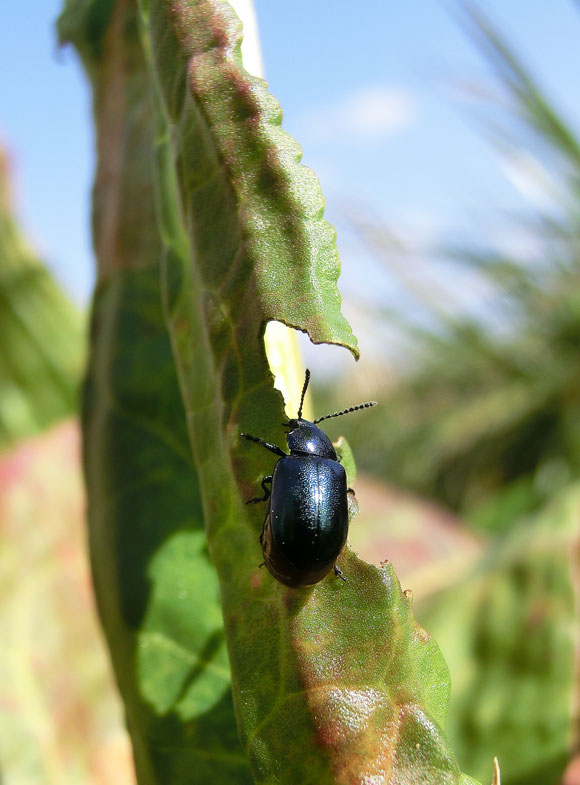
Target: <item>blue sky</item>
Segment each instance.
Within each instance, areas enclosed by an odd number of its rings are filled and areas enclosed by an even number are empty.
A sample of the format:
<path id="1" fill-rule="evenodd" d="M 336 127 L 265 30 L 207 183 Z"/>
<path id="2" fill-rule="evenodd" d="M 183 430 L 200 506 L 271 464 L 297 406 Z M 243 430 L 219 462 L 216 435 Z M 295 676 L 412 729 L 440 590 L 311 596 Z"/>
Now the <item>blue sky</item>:
<path id="1" fill-rule="evenodd" d="M 293 0 L 255 0 L 266 76 L 284 110 L 284 127 L 298 139 L 304 150 L 304 162 L 316 170 L 328 203 L 327 216 L 337 227 L 343 265 L 342 288 L 346 293 L 383 274 L 360 248 L 344 215 L 352 211 L 377 218 L 410 242 L 428 243 L 457 235 L 468 237 L 497 230 L 495 219 L 501 211 L 526 209 L 526 198 L 511 182 L 467 109 L 450 88 L 456 83 L 489 79 L 484 64 L 459 22 L 453 0 L 425 0 L 403 3 L 368 0 L 364 2 Z M 88 88 L 72 50 L 58 51 L 53 24 L 61 6 L 56 0 L 34 0 L 9 6 L 0 29 L 0 136 L 12 155 L 18 212 L 34 244 L 78 301 L 88 301 L 93 279 L 89 219 L 90 189 L 94 162 Z M 573 1 L 487 0 L 482 6 L 539 77 L 557 105 L 580 128 L 580 108 L 577 101 L 579 64 L 580 10 Z"/>

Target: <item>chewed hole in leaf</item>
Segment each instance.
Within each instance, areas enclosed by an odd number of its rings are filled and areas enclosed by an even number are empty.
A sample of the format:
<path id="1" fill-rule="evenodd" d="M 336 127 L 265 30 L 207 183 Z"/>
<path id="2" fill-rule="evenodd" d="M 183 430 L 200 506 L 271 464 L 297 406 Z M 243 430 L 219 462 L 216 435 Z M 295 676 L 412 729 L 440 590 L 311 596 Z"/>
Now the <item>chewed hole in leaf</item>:
<path id="1" fill-rule="evenodd" d="M 293 329 L 278 321 L 270 321 L 266 326 L 264 334 L 264 343 L 268 362 L 274 378 L 274 386 L 281 392 L 285 402 L 285 411 L 288 417 L 296 417 L 300 404 L 301 393 L 304 380 L 304 369 L 299 336 L 303 335 L 300 331 Z M 303 414 L 306 419 L 312 419 L 311 402 L 307 393 L 303 409 Z"/>

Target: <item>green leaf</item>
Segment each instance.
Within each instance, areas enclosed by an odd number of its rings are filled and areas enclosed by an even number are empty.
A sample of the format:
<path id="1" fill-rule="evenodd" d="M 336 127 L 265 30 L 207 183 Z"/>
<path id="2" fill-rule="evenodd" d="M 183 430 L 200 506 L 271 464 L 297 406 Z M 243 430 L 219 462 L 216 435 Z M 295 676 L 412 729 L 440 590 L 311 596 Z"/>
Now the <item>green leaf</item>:
<path id="1" fill-rule="evenodd" d="M 357 472 L 353 454 L 348 442 L 344 437 L 340 437 L 338 441 L 334 445 L 338 456 L 346 472 L 348 485 L 351 486 L 356 482 Z"/>
<path id="2" fill-rule="evenodd" d="M 409 597 L 403 594 L 390 566 L 380 570 L 363 563 L 347 550 L 339 563 L 348 580 L 345 586 L 331 576 L 310 589 L 286 590 L 258 566 L 262 558 L 258 538 L 264 513 L 242 502 L 253 495 L 260 478 L 272 470 L 272 458 L 238 438 L 241 431 L 281 440 L 282 401 L 273 391 L 261 339 L 266 321 L 273 318 L 308 332 L 314 341 L 341 342 L 355 352 L 352 336 L 338 309 L 337 258 L 333 232 L 321 218 L 322 200 L 312 175 L 298 165 L 298 147 L 279 129 L 280 110 L 261 82 L 244 72 L 239 57 L 240 27 L 227 2 L 157 1 L 143 3 L 153 66 L 163 106 L 157 132 L 158 198 L 163 238 L 166 306 L 200 484 L 210 553 L 219 575 L 237 718 L 243 744 L 257 783 L 340 783 L 377 777 L 392 783 L 465 783 L 444 735 L 449 675 L 436 645 L 413 621 Z M 183 223 L 176 222 L 176 193 Z"/>
<path id="3" fill-rule="evenodd" d="M 580 503 L 580 486 L 573 485 L 535 518 L 524 520 L 496 543 L 479 566 L 472 567 L 466 580 L 421 603 L 418 609 L 421 620 L 441 644 L 454 675 L 449 727 L 449 733 L 460 758 L 469 769 L 484 780 L 489 769 L 489 761 L 495 754 L 499 758 L 504 785 L 543 785 L 560 780 L 569 756 L 573 725 L 571 697 L 575 688 L 575 648 L 579 630 L 574 584 L 574 556 L 578 533 L 578 507 Z"/>
<path id="4" fill-rule="evenodd" d="M 50 273 L 29 247 L 22 234 L 15 218 L 11 201 L 7 162 L 4 152 L 0 148 L 0 333 L 2 337 L 0 356 L 0 450 L 43 430 L 53 423 L 73 414 L 77 407 L 77 391 L 83 356 L 83 321 L 78 311 Z"/>
<path id="5" fill-rule="evenodd" d="M 92 357 L 86 386 L 83 422 L 85 433 L 85 468 L 89 499 L 91 561 L 99 609 L 125 704 L 140 783 L 185 782 L 210 783 L 218 766 L 222 783 L 252 782 L 237 736 L 233 713 L 229 672 L 216 576 L 208 558 L 196 475 L 190 460 L 182 406 L 160 303 L 158 266 L 143 270 L 117 273 L 101 286 L 94 303 Z"/>
<path id="6" fill-rule="evenodd" d="M 219 782 L 241 785 L 252 781 L 235 725 L 217 579 L 207 553 L 197 477 L 191 459 L 183 408 L 161 303 L 160 267 L 161 245 L 155 221 L 152 174 L 154 109 L 139 37 L 136 7 L 119 3 L 106 18 L 101 39 L 95 37 L 95 18 L 102 19 L 107 4 L 86 3 L 84 18 L 77 2 L 73 19 L 80 26 L 73 30 L 66 14 L 60 30 L 75 39 L 93 83 L 99 159 L 94 192 L 94 222 L 100 281 L 93 305 L 91 351 L 83 405 L 84 459 L 89 505 L 90 554 L 98 606 L 125 707 L 140 785 Z"/>

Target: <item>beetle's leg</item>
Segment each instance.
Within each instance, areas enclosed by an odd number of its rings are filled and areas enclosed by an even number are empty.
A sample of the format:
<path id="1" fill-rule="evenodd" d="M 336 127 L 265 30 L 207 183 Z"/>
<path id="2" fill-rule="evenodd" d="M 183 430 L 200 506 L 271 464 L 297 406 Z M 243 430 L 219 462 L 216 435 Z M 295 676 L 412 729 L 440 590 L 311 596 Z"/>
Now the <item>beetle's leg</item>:
<path id="1" fill-rule="evenodd" d="M 277 455 L 283 457 L 287 455 L 283 450 L 276 445 L 267 442 L 259 437 L 254 436 L 246 433 L 240 433 L 241 437 L 258 444 L 262 446 Z"/>
<path id="2" fill-rule="evenodd" d="M 334 565 L 334 570 L 336 577 L 338 577 L 344 582 L 348 581 L 340 569 L 337 565 Z"/>
<path id="3" fill-rule="evenodd" d="M 268 484 L 272 484 L 273 475 L 269 475 L 264 477 L 262 481 L 261 486 L 264 491 L 264 497 L 256 497 L 246 501 L 246 504 L 264 502 L 262 501 L 267 501 L 271 494 L 271 489 L 265 486 Z"/>

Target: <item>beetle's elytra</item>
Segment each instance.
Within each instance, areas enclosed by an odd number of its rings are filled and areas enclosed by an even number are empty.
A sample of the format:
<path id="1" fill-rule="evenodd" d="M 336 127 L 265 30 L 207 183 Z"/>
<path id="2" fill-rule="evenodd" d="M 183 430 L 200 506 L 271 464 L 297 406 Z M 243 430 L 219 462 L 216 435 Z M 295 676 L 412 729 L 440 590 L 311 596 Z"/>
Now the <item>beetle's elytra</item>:
<path id="1" fill-rule="evenodd" d="M 291 587 L 309 586 L 318 582 L 334 568 L 336 575 L 346 580 L 336 565 L 336 561 L 346 541 L 349 526 L 348 493 L 355 493 L 347 487 L 346 473 L 329 438 L 316 424 L 322 421 L 376 405 L 374 401 L 362 404 L 319 418 L 312 422 L 302 419 L 302 407 L 311 374 L 307 369 L 297 418 L 283 424 L 289 429 L 286 436 L 290 454 L 285 453 L 281 448 L 244 432 L 241 436 L 262 446 L 279 457 L 272 474 L 262 480 L 263 496 L 252 499 L 246 503 L 269 501 L 268 510 L 260 537 L 265 564 L 271 574 L 280 582 Z"/>

